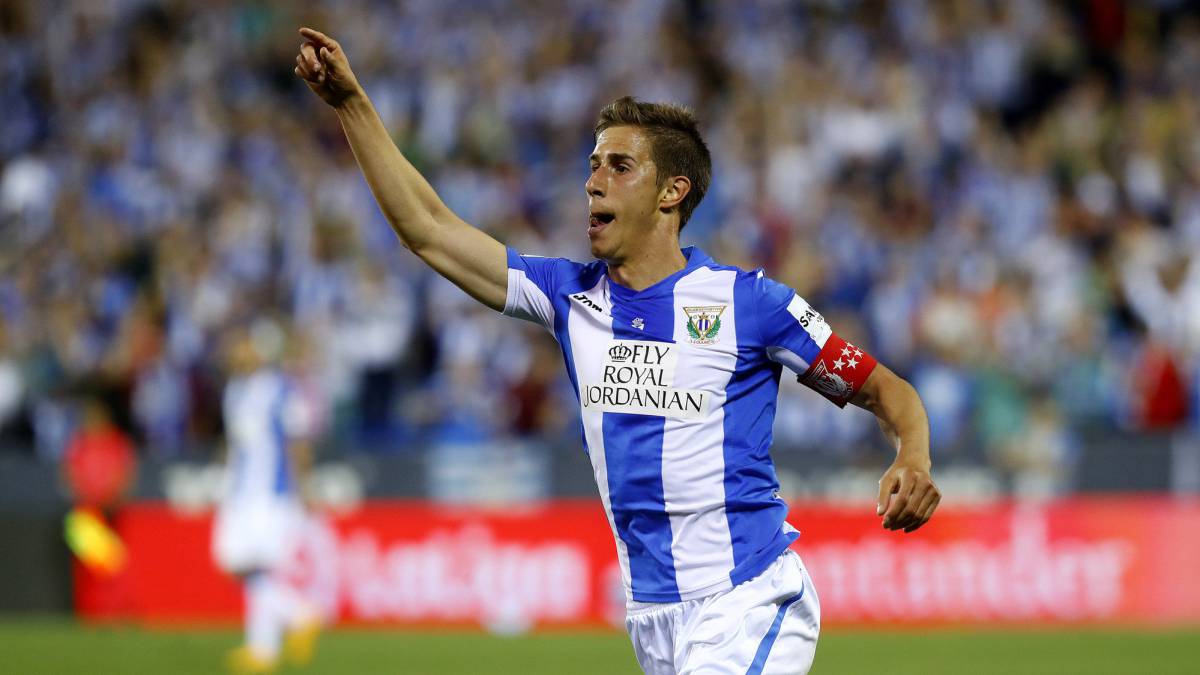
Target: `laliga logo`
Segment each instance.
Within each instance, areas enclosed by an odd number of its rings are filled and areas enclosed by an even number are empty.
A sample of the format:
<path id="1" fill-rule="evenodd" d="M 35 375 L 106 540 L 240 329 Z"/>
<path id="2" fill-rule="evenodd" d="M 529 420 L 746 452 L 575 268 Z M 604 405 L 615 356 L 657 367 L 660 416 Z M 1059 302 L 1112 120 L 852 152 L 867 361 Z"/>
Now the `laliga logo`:
<path id="1" fill-rule="evenodd" d="M 620 344 L 611 346 L 608 352 L 610 359 L 614 362 L 620 363 L 629 359 L 632 354 L 632 349 L 626 345 Z"/>

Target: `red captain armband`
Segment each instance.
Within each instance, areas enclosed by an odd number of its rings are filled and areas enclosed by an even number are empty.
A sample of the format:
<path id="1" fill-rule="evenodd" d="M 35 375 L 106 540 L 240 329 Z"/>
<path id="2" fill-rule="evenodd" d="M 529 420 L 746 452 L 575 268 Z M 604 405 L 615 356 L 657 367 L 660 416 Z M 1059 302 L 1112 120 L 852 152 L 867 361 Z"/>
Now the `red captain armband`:
<path id="1" fill-rule="evenodd" d="M 831 334 L 817 357 L 804 374 L 798 377 L 798 381 L 816 391 L 840 407 L 844 407 L 861 388 L 877 364 L 876 360 L 866 352 L 847 342 L 836 334 Z"/>

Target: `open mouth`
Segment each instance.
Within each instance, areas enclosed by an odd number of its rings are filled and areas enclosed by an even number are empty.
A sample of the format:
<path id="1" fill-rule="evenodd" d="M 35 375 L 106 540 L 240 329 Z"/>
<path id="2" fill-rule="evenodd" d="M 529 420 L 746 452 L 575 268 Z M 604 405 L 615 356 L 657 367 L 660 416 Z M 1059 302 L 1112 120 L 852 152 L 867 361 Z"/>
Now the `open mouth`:
<path id="1" fill-rule="evenodd" d="M 588 233 L 590 235 L 595 235 L 615 219 L 615 214 L 604 212 L 592 212 L 590 215 Z"/>

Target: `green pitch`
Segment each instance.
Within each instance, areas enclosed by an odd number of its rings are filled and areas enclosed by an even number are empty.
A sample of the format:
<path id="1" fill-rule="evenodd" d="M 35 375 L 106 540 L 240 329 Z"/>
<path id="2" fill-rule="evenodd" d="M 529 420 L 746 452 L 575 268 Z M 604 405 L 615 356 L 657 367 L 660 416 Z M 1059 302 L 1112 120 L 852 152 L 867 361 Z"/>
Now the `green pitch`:
<path id="1" fill-rule="evenodd" d="M 1034 675 L 1179 675 L 1200 673 L 1200 631 L 1142 632 L 1129 631 L 853 632 L 830 629 L 822 637 L 813 673 L 820 675 L 883 673 L 890 675 Z M 619 633 L 557 633 L 511 638 L 456 632 L 405 632 L 381 630 L 340 630 L 323 635 L 315 662 L 305 669 L 285 668 L 279 672 L 317 675 L 452 675 L 481 673 L 535 675 L 613 675 L 638 672 L 626 637 Z M 132 628 L 85 628 L 64 620 L 25 620 L 10 616 L 0 621 L 0 662 L 5 673 L 42 674 L 135 675 L 139 674 L 208 675 L 221 672 L 222 654 L 237 643 L 238 633 L 229 630 L 151 631 Z"/>

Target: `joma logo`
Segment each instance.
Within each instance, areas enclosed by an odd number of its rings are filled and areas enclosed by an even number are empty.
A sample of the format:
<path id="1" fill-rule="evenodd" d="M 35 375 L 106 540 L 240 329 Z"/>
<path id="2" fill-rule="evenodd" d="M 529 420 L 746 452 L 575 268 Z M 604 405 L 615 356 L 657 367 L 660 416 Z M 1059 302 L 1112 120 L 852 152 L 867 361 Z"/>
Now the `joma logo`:
<path id="1" fill-rule="evenodd" d="M 571 296 L 571 297 L 597 312 L 602 312 L 602 309 L 585 295 L 581 293 Z"/>

